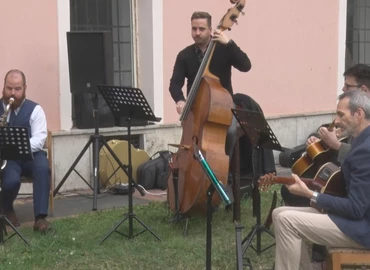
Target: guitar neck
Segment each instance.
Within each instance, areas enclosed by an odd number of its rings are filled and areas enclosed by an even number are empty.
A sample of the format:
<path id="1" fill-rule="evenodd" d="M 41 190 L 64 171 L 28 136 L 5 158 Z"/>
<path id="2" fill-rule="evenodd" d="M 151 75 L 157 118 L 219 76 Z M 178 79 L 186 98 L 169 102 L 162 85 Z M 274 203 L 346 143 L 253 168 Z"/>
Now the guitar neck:
<path id="1" fill-rule="evenodd" d="M 284 177 L 277 176 L 273 177 L 273 182 L 277 184 L 284 184 L 291 185 L 295 183 L 295 179 L 292 177 Z M 299 178 L 308 186 L 310 186 L 312 184 L 313 180 L 314 179 L 304 178 Z"/>
<path id="2" fill-rule="evenodd" d="M 329 182 L 332 183 L 330 188 L 331 190 L 333 186 L 336 187 L 333 192 L 340 195 L 338 196 L 342 196 L 347 192 L 341 187 L 345 186 L 341 172 L 338 166 L 330 162 L 328 162 L 321 167 L 318 171 L 314 179 L 304 178 L 300 178 L 310 189 L 318 191 L 323 192 L 327 190 Z M 273 184 L 282 184 L 291 185 L 295 183 L 295 179 L 292 177 L 287 177 L 275 176 L 272 172 L 261 177 L 258 181 L 260 189 L 265 190 Z M 337 190 L 339 187 L 339 191 Z"/>

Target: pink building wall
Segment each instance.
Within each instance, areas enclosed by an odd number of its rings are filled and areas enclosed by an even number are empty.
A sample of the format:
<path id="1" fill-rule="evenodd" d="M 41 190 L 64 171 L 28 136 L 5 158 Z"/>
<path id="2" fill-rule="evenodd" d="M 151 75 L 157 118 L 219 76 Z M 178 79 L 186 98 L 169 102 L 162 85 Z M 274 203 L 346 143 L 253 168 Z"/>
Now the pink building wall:
<path id="1" fill-rule="evenodd" d="M 322 1 L 318 0 L 304 1 L 285 0 L 275 1 L 247 1 L 244 9 L 245 15 L 239 18 L 239 24 L 233 26 L 231 31 L 226 33 L 249 55 L 252 62 L 252 70 L 246 74 L 233 70 L 233 84 L 235 92 L 241 92 L 249 95 L 259 102 L 267 116 L 273 116 L 334 111 L 336 102 L 338 67 L 338 20 L 339 6 L 338 1 Z M 8 69 L 17 68 L 25 72 L 28 82 L 27 97 L 41 104 L 46 112 L 49 130 L 60 130 L 60 101 L 58 43 L 58 19 L 57 0 L 1 0 L 0 5 L 1 14 L 0 19 L 1 40 L 0 45 L 0 77 L 1 81 Z M 174 123 L 178 121 L 174 103 L 168 91 L 169 82 L 177 53 L 193 41 L 190 34 L 190 15 L 196 10 L 205 10 L 212 14 L 214 27 L 232 5 L 229 1 L 197 0 L 180 1 L 176 0 L 163 0 L 163 83 L 164 93 L 163 100 L 164 108 L 163 115 L 164 123 Z"/>
<path id="2" fill-rule="evenodd" d="M 337 88 L 338 64 L 338 21 L 339 5 L 338 1 L 322 1 L 318 0 L 306 1 L 285 0 L 275 1 L 258 0 L 260 1 L 247 1 L 244 9 L 245 15 L 240 17 L 238 25 L 234 25 L 227 35 L 235 40 L 238 45 L 249 55 L 253 66 L 250 72 L 242 73 L 233 69 L 233 91 L 248 94 L 259 103 L 267 116 L 324 112 L 335 110 Z M 218 22 L 231 6 L 229 1 L 218 1 L 210 0 L 198 1 L 194 0 L 182 1 L 164 0 L 163 22 L 164 52 L 164 114 L 166 123 L 175 122 L 179 119 L 175 111 L 175 105 L 168 91 L 169 82 L 176 57 L 178 52 L 193 42 L 191 37 L 190 18 L 192 12 L 202 10 L 210 12 L 213 20 L 213 27 L 217 26 Z"/>
<path id="3" fill-rule="evenodd" d="M 1 83 L 6 72 L 11 69 L 20 69 L 26 74 L 28 88 L 26 94 L 28 98 L 33 100 L 41 105 L 46 113 L 49 129 L 57 131 L 60 127 L 59 102 L 58 38 L 57 13 L 57 2 L 52 0 L 34 0 L 30 1 L 24 0 L 2 0 L 0 3 L 0 31 L 1 35 L 0 50 L 0 71 Z"/>

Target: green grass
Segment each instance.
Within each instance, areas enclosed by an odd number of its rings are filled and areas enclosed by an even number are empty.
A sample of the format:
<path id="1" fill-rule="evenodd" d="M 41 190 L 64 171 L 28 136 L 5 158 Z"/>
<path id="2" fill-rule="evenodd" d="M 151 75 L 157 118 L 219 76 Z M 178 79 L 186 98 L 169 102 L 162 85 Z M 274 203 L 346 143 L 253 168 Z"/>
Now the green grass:
<path id="1" fill-rule="evenodd" d="M 165 204 L 157 202 L 134 207 L 134 213 L 163 240 L 160 242 L 148 231 L 130 240 L 115 232 L 104 242 L 100 245 L 97 244 L 123 216 L 129 210 L 125 208 L 94 212 L 73 217 L 52 220 L 53 232 L 47 235 L 42 235 L 33 232 L 31 227 L 23 227 L 19 230 L 30 242 L 30 246 L 25 245 L 19 237 L 15 236 L 7 241 L 0 248 L 0 269 L 110 269 L 205 269 L 206 257 L 206 218 L 190 218 L 187 237 L 183 235 L 185 222 L 174 224 L 167 223 L 171 215 Z M 232 220 L 232 212 L 225 211 L 223 206 L 213 215 L 212 230 L 212 269 L 236 269 L 236 248 L 235 225 Z M 273 263 L 274 247 L 259 256 L 250 248 L 245 256 L 250 258 L 255 269 L 271 269 Z M 256 222 L 251 213 L 252 208 L 250 198 L 242 201 L 241 225 L 245 227 L 242 233 L 244 238 Z M 262 194 L 263 219 L 269 209 L 272 197 L 272 190 Z M 128 234 L 128 220 L 119 227 L 119 231 Z M 263 233 L 263 246 L 273 242 L 272 238 Z M 133 226 L 135 234 L 144 228 L 134 220 Z"/>

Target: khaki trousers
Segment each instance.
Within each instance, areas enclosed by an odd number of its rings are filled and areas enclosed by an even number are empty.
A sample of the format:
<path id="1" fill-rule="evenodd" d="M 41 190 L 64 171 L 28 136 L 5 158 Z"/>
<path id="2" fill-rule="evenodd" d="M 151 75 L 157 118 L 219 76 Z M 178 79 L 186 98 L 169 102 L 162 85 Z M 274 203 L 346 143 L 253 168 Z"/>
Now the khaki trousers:
<path id="1" fill-rule="evenodd" d="M 296 270 L 300 269 L 307 270 L 312 270 L 312 266 L 311 262 L 305 241 L 307 241 L 329 247 L 364 248 L 342 232 L 328 216 L 327 214 L 323 214 L 311 207 L 288 207 L 284 206 L 275 209 L 272 215 L 274 227 L 276 244 L 275 259 L 275 270 Z"/>

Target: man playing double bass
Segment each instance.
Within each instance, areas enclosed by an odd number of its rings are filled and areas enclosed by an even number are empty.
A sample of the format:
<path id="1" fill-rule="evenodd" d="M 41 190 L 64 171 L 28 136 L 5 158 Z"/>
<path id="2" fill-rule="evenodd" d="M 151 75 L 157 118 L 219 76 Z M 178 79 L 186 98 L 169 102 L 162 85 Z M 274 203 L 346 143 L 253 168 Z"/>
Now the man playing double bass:
<path id="1" fill-rule="evenodd" d="M 232 95 L 233 93 L 231 78 L 231 66 L 243 72 L 248 72 L 251 68 L 251 63 L 247 55 L 238 47 L 234 41 L 230 39 L 221 31 L 217 29 L 212 34 L 211 19 L 211 15 L 206 12 L 194 12 L 191 17 L 191 35 L 194 40 L 194 44 L 188 46 L 180 52 L 177 56 L 170 82 L 169 90 L 173 99 L 176 103 L 177 114 L 181 114 L 186 101 L 182 89 L 186 77 L 187 81 L 187 95 L 189 95 L 190 90 L 195 78 L 208 46 L 211 40 L 218 41 L 215 47 L 214 53 L 210 63 L 210 72 L 219 78 L 222 86 Z M 230 156 L 236 137 L 232 138 L 235 131 L 235 120 L 233 120 L 232 128 L 228 131 L 226 146 L 226 153 Z"/>

